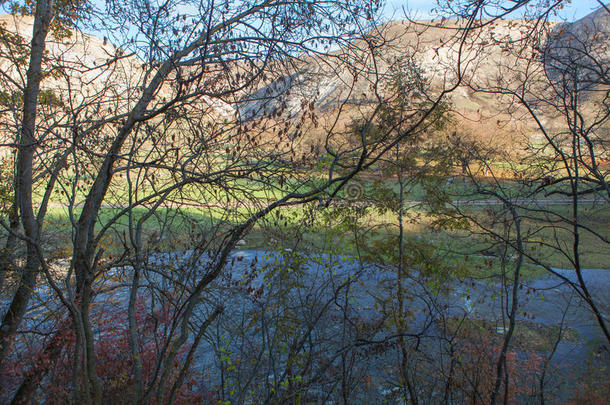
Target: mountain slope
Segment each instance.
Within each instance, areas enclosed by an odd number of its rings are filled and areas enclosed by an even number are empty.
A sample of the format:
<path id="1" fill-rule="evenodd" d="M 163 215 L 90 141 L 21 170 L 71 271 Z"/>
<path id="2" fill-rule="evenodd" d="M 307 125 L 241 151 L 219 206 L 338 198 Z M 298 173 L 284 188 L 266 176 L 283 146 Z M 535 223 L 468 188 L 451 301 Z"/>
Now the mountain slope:
<path id="1" fill-rule="evenodd" d="M 542 77 L 546 74 L 557 79 L 567 66 L 581 65 L 582 77 L 594 83 L 608 79 L 608 44 L 610 20 L 608 13 L 601 9 L 571 24 L 546 23 L 539 27 L 534 21 L 514 20 L 501 20 L 491 23 L 485 22 L 480 29 L 472 31 L 464 43 L 460 43 L 462 22 L 453 20 L 441 21 L 393 21 L 379 27 L 363 40 L 325 55 L 307 56 L 294 61 L 292 71 L 276 72 L 275 78 L 263 81 L 257 89 L 242 93 L 237 100 L 202 99 L 220 117 L 228 118 L 237 114 L 244 120 L 272 116 L 280 111 L 285 116 L 296 118 L 309 108 L 323 127 L 345 127 L 352 119 L 374 107 L 379 100 L 388 94 L 387 77 L 407 65 L 416 67 L 427 83 L 427 96 L 432 99 L 456 82 L 459 65 L 463 84 L 452 92 L 450 100 L 455 108 L 458 125 L 466 130 L 485 128 L 484 132 L 513 133 L 516 125 L 506 113 L 509 102 L 492 94 L 475 90 L 501 87 L 518 90 L 526 75 Z M 62 75 L 51 75 L 43 81 L 42 86 L 71 96 L 82 90 L 84 98 L 98 92 L 116 105 L 111 108 L 122 110 L 119 100 L 135 100 L 145 80 L 141 62 L 135 55 L 127 55 L 104 40 L 74 30 L 70 37 L 59 40 L 51 38 L 47 47 L 49 64 L 59 61 L 63 69 Z M 19 33 L 27 43 L 32 35 L 32 17 L 0 16 L 0 23 L 7 31 Z M 10 60 L 10 52 L 4 47 L 0 56 L 0 69 L 23 86 L 23 72 L 18 72 Z M 525 42 L 548 49 L 544 66 L 536 61 L 537 56 L 519 49 Z M 157 98 L 171 97 L 174 89 L 161 88 Z M 602 67 L 593 77 L 590 68 L 595 61 Z M 339 108 L 346 115 L 337 123 L 336 119 Z M 116 61 L 111 69 L 103 68 L 108 61 Z M 583 58 L 584 50 L 591 51 Z"/>

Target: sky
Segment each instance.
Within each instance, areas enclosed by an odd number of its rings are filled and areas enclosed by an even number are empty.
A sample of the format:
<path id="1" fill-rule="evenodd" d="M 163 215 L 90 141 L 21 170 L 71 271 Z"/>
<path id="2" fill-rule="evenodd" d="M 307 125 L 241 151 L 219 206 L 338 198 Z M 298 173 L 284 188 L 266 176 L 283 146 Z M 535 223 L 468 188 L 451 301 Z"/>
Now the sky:
<path id="1" fill-rule="evenodd" d="M 436 6 L 435 0 L 386 0 L 385 16 L 389 19 L 403 19 L 404 14 L 401 8 L 409 9 L 415 13 L 414 18 L 419 19 L 430 18 L 432 8 Z M 600 7 L 599 3 L 595 0 L 571 0 L 571 4 L 567 5 L 560 13 L 560 17 L 568 21 L 575 21 L 585 16 Z"/>

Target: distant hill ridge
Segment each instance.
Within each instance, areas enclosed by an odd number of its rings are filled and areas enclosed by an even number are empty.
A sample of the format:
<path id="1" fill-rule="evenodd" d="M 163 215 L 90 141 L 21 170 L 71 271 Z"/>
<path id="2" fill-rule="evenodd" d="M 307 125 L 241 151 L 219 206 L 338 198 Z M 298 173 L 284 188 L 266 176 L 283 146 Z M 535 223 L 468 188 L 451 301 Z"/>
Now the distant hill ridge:
<path id="1" fill-rule="evenodd" d="M 303 105 L 303 99 L 313 103 L 318 115 L 330 114 L 338 105 L 345 103 L 358 108 L 374 103 L 372 88 L 373 77 L 363 69 L 363 75 L 355 82 L 350 72 L 339 69 L 338 73 L 327 67 L 336 67 L 341 64 L 333 61 L 342 51 L 334 51 L 324 69 L 320 64 L 299 62 L 297 71 L 287 72 L 285 76 L 265 83 L 232 104 L 216 100 L 208 100 L 221 116 L 228 117 L 238 113 L 245 118 L 254 118 L 271 111 L 278 106 L 268 98 L 277 95 L 277 103 L 286 103 L 285 114 L 297 115 Z M 458 45 L 450 36 L 463 23 L 455 20 L 440 21 L 390 21 L 369 34 L 373 38 L 377 35 L 386 39 L 388 44 L 383 49 L 374 67 L 383 73 L 396 59 L 412 54 L 416 62 L 430 80 L 432 92 L 439 90 L 443 82 L 454 80 Z M 503 48 L 503 41 L 525 35 L 530 22 L 522 20 L 499 20 L 486 25 L 473 36 L 464 51 L 465 80 L 475 86 L 490 86 L 500 80 L 510 84 L 511 76 L 522 62 Z M 603 63 L 609 62 L 608 44 L 610 17 L 602 8 L 573 23 L 546 22 L 541 43 L 551 42 L 555 60 L 570 54 L 575 38 L 596 41 L 605 46 L 596 46 L 596 57 Z M 118 55 L 121 51 L 100 38 L 75 31 L 71 37 L 60 41 L 50 38 L 47 48 L 50 58 L 57 58 L 67 65 L 71 63 L 89 66 L 97 66 Z M 110 85 L 114 94 L 135 90 L 129 86 L 141 79 L 141 62 L 134 56 L 120 60 L 121 69 L 99 75 L 95 72 L 72 71 L 75 83 L 93 88 Z M 497 100 L 484 94 L 477 94 L 465 85 L 453 92 L 451 99 L 455 108 L 460 114 L 476 122 L 487 119 L 497 121 L 502 112 Z M 31 38 L 33 18 L 0 14 L 0 23 L 9 31 L 18 33 L 27 41 Z M 42 87 L 66 86 L 59 80 L 46 80 Z M 372 62 L 366 55 L 364 43 L 353 45 L 362 47 L 363 60 L 372 70 Z M 0 68 L 11 70 L 8 61 L 0 59 Z M 597 34 L 593 37 L 591 27 L 595 27 Z"/>

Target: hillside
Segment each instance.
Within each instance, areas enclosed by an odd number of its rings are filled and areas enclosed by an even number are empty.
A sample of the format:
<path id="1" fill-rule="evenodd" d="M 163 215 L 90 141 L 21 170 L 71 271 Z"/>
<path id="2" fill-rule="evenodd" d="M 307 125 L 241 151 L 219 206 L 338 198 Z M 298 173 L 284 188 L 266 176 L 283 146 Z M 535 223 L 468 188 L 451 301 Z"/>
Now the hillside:
<path id="1" fill-rule="evenodd" d="M 566 52 L 573 57 L 575 37 L 592 49 L 597 61 L 607 65 L 610 16 L 602 9 L 572 23 L 543 22 L 519 20 L 499 20 L 492 23 L 483 22 L 482 27 L 472 32 L 460 48 L 461 23 L 454 21 L 391 21 L 368 34 L 370 43 L 355 43 L 350 51 L 360 55 L 360 61 L 365 62 L 356 81 L 352 72 L 342 68 L 348 53 L 344 50 L 332 53 L 323 61 L 313 60 L 299 71 L 291 73 L 259 90 L 249 99 L 245 99 L 238 107 L 244 116 L 250 117 L 275 108 L 259 96 L 266 94 L 283 95 L 289 87 L 290 94 L 275 103 L 287 103 L 289 113 L 296 115 L 304 100 L 315 100 L 316 112 L 327 119 L 327 125 L 336 125 L 334 113 L 336 109 L 361 111 L 375 105 L 377 92 L 383 95 L 386 90 L 383 83 L 386 75 L 397 64 L 412 60 L 423 72 L 428 82 L 429 96 L 432 100 L 444 89 L 451 87 L 456 81 L 459 54 L 463 76 L 461 84 L 449 97 L 454 109 L 459 128 L 495 143 L 512 143 L 511 138 L 535 132 L 535 125 L 514 117 L 526 114 L 524 110 L 517 110 L 510 98 L 488 93 L 487 90 L 501 88 L 518 91 L 526 76 L 531 87 L 529 92 L 542 96 L 548 89 L 546 75 L 552 68 L 551 63 L 544 64 L 539 54 L 532 54 L 531 49 L 546 49 L 547 54 Z M 546 110 L 538 111 L 541 121 L 551 125 L 556 118 Z M 374 58 L 368 50 L 371 44 L 377 48 Z M 349 117 L 342 122 L 350 123 Z"/>
<path id="2" fill-rule="evenodd" d="M 534 42 L 549 49 L 550 60 L 574 59 L 580 48 L 573 46 L 577 39 L 585 39 L 580 42 L 594 48 L 595 57 L 601 64 L 608 61 L 608 31 L 610 16 L 603 10 L 599 10 L 571 24 L 546 23 L 541 27 L 530 21 L 504 20 L 482 24 L 481 28 L 473 31 L 461 47 L 459 38 L 462 23 L 454 21 L 391 21 L 369 33 L 367 40 L 351 44 L 346 48 L 323 55 L 310 56 L 294 61 L 292 69 L 260 83 L 257 89 L 243 92 L 239 99 L 228 100 L 204 98 L 204 102 L 221 118 L 238 114 L 246 120 L 268 115 L 279 109 L 289 116 L 298 117 L 305 103 L 313 106 L 323 129 L 331 125 L 341 128 L 350 123 L 351 119 L 375 106 L 378 94 L 383 97 L 387 92 L 386 75 L 403 62 L 413 63 L 419 67 L 428 83 L 428 97 L 432 99 L 456 82 L 458 57 L 461 63 L 462 84 L 449 96 L 459 125 L 465 132 L 479 132 L 487 134 L 513 134 L 528 129 L 505 114 L 509 101 L 477 90 L 504 86 L 516 89 L 526 71 L 534 77 L 548 71 L 551 76 L 557 76 L 557 67 L 547 61 L 547 67 L 530 63 L 532 55 L 520 51 L 518 47 Z M 70 37 L 50 40 L 47 48 L 49 64 L 58 61 L 65 67 L 63 76 L 51 76 L 43 82 L 43 88 L 58 90 L 74 98 L 75 90 L 90 94 L 95 91 L 103 91 L 107 101 L 121 98 L 135 99 L 144 78 L 140 60 L 135 55 L 123 55 L 121 51 L 100 38 L 74 31 Z M 31 36 L 32 18 L 2 15 L 0 22 L 8 31 L 18 33 L 28 42 Z M 18 75 L 4 50 L 0 63 L 0 69 L 18 81 L 23 78 L 23 72 Z M 171 97 L 174 90 L 166 86 L 158 94 L 158 100 Z M 357 73 L 351 68 L 356 58 L 362 65 Z M 335 112 L 340 108 L 344 114 L 337 124 Z M 111 69 L 105 69 L 104 64 L 115 60 Z M 553 119 L 542 112 L 543 119 Z M 120 103 L 111 108 L 123 109 Z"/>
<path id="3" fill-rule="evenodd" d="M 80 86 L 86 91 L 100 90 L 102 86 L 110 87 L 111 91 L 117 94 L 129 90 L 131 82 L 138 73 L 139 62 L 136 57 L 123 55 L 121 51 L 102 39 L 72 29 L 70 36 L 58 39 L 51 34 L 46 47 L 46 69 L 49 74 L 42 84 L 43 88 L 67 91 L 68 86 Z M 0 15 L 0 25 L 10 32 L 18 34 L 22 38 L 23 44 L 30 45 L 33 27 L 33 17 L 27 16 Z M 22 85 L 24 78 L 23 71 L 15 72 L 15 63 L 9 62 L 16 54 L 5 46 L 1 46 L 0 68 Z M 116 60 L 117 68 L 112 70 L 102 69 L 104 65 Z M 50 73 L 60 65 L 64 68 L 61 75 Z"/>
<path id="4" fill-rule="evenodd" d="M 143 85 L 154 71 L 145 69 L 142 61 L 135 55 L 126 52 L 103 39 L 71 29 L 69 36 L 58 38 L 51 34 L 47 42 L 43 68 L 46 70 L 46 76 L 41 83 L 41 88 L 55 91 L 65 102 L 80 103 L 84 100 L 98 99 L 110 109 L 115 112 L 129 109 L 129 105 L 137 100 Z M 33 16 L 0 15 L 0 26 L 10 33 L 18 34 L 25 49 L 31 40 L 33 25 Z M 19 56 L 0 43 L 0 68 L 5 75 L 21 86 L 25 86 L 25 65 L 17 72 L 14 61 Z M 203 101 L 220 117 L 232 115 L 235 110 L 221 101 L 203 97 Z M 157 92 L 157 101 L 160 102 L 172 96 L 173 90 L 166 85 Z"/>
<path id="5" fill-rule="evenodd" d="M 581 87 L 589 88 L 601 84 L 610 84 L 607 72 L 607 67 L 610 63 L 610 18 L 608 12 L 601 8 L 596 11 L 571 24 L 561 24 L 551 33 L 545 62 L 547 66 L 547 71 L 551 79 L 556 83 L 567 74 L 576 76 Z"/>

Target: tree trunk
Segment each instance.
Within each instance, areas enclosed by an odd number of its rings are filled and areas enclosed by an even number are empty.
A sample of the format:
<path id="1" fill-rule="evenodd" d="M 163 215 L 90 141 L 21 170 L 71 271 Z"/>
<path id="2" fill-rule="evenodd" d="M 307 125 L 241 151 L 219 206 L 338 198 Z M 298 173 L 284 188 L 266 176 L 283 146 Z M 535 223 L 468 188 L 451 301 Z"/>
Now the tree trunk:
<path id="1" fill-rule="evenodd" d="M 516 319 L 519 303 L 518 298 L 518 292 L 520 280 L 520 273 L 523 261 L 523 242 L 521 232 L 521 220 L 518 215 L 516 209 L 511 205 L 509 208 L 511 212 L 516 231 L 518 258 L 515 266 L 514 275 L 512 283 L 512 291 L 511 306 L 509 316 L 509 328 L 505 335 L 499 358 L 496 364 L 496 373 L 494 387 L 491 397 L 490 403 L 496 405 L 502 382 L 502 376 L 503 372 L 507 376 L 508 371 L 506 361 L 507 352 L 513 335 L 516 324 Z M 505 389 L 506 393 L 504 397 L 505 403 L 508 399 L 508 381 L 505 381 Z"/>
<path id="2" fill-rule="evenodd" d="M 69 326 L 72 320 L 68 317 L 65 321 L 61 322 L 52 338 L 38 357 L 35 364 L 29 369 L 16 393 L 11 401 L 11 405 L 29 404 L 33 402 L 32 397 L 40 383 L 55 364 L 60 355 L 65 344 L 65 341 L 69 331 Z"/>
<path id="3" fill-rule="evenodd" d="M 4 290 L 5 279 L 15 270 L 14 257 L 14 251 L 17 245 L 17 236 L 13 233 L 9 233 L 7 236 L 7 240 L 4 249 L 0 254 L 0 291 Z M 16 196 L 15 194 L 15 200 L 12 204 L 8 215 L 9 217 L 9 225 L 12 232 L 18 232 L 19 228 L 19 216 L 18 211 L 19 209 Z"/>
<path id="4" fill-rule="evenodd" d="M 35 288 L 40 262 L 36 247 L 39 237 L 39 224 L 34 214 L 32 202 L 33 167 L 33 159 L 37 143 L 35 135 L 36 115 L 42 70 L 41 66 L 46 40 L 53 14 L 53 0 L 41 0 L 36 3 L 36 9 L 31 46 L 30 60 L 27 75 L 27 84 L 24 95 L 23 116 L 19 141 L 16 177 L 16 193 L 19 201 L 20 215 L 25 235 L 28 239 L 27 244 L 26 264 L 22 278 L 8 310 L 3 319 L 0 329 L 0 367 L 5 361 L 12 345 L 12 341 L 27 309 L 31 293 Z"/>

